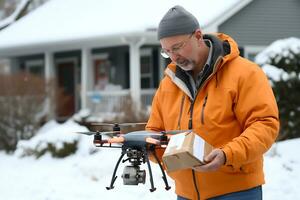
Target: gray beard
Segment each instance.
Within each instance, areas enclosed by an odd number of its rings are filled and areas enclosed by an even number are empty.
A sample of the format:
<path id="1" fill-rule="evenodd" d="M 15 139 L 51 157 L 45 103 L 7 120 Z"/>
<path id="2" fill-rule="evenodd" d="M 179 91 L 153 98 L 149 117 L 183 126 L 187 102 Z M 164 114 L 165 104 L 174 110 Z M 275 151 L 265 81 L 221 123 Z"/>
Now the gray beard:
<path id="1" fill-rule="evenodd" d="M 183 61 L 185 62 L 177 63 L 176 61 L 176 63 L 182 70 L 187 71 L 193 70 L 195 67 L 195 62 L 187 60 Z"/>

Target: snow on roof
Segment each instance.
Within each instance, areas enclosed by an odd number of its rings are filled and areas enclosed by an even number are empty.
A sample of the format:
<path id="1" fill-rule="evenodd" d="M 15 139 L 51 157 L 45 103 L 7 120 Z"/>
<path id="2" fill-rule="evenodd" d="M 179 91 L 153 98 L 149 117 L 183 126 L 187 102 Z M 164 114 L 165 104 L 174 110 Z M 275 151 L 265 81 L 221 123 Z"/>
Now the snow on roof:
<path id="1" fill-rule="evenodd" d="M 137 32 L 142 33 L 151 30 L 156 30 L 159 21 L 169 8 L 177 4 L 181 5 L 194 14 L 198 19 L 202 27 L 205 26 L 241 1 L 242 0 L 212 0 L 208 1 L 204 0 L 150 0 L 81 0 L 51 0 L 39 8 L 25 16 L 0 32 L 0 49 L 11 48 L 17 48 L 39 44 L 39 45 L 74 40 L 83 40 L 88 38 L 103 37 L 111 35 L 120 35 L 133 32 Z"/>

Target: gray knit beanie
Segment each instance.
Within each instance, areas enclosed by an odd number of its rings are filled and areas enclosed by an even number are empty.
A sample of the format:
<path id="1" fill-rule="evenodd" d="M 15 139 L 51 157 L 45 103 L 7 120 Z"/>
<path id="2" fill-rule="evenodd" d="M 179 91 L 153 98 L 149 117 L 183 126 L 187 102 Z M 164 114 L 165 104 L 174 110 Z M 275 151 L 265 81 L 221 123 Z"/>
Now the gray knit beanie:
<path id="1" fill-rule="evenodd" d="M 181 6 L 177 5 L 168 10 L 168 11 L 161 20 L 158 27 L 158 38 L 159 40 L 165 37 L 173 36 L 177 35 L 193 33 L 196 29 L 200 28 L 199 23 L 195 16 L 191 14 L 191 13 L 187 11 Z"/>

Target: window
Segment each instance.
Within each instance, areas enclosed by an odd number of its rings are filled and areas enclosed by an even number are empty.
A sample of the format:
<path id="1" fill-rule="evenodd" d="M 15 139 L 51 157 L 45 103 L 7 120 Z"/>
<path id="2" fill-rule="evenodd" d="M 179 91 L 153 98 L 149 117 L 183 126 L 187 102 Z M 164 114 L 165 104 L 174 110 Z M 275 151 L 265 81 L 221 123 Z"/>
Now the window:
<path id="1" fill-rule="evenodd" d="M 43 77 L 44 75 L 44 61 L 42 60 L 27 60 L 29 61 L 25 61 L 25 70 L 28 74 L 29 73 L 39 76 Z"/>
<path id="2" fill-rule="evenodd" d="M 150 48 L 146 48 L 148 49 L 141 49 L 141 57 L 140 61 L 141 69 L 140 67 L 141 73 L 141 88 L 145 89 L 146 88 L 152 88 L 154 87 L 153 80 L 153 62 L 152 53 Z"/>
<path id="3" fill-rule="evenodd" d="M 245 46 L 244 48 L 245 54 L 245 58 L 246 58 L 252 61 L 256 61 L 255 60 L 256 55 L 262 51 L 264 48 L 265 50 L 265 46 Z"/>
<path id="4" fill-rule="evenodd" d="M 103 53 L 105 54 L 98 54 L 93 56 L 94 77 L 94 88 L 97 90 L 106 90 L 109 88 L 115 87 L 113 88 L 116 89 L 121 89 L 121 86 L 117 85 L 113 85 L 112 82 L 116 75 L 116 71 L 115 67 L 112 66 L 110 60 L 107 58 L 109 57 L 107 53 Z"/>

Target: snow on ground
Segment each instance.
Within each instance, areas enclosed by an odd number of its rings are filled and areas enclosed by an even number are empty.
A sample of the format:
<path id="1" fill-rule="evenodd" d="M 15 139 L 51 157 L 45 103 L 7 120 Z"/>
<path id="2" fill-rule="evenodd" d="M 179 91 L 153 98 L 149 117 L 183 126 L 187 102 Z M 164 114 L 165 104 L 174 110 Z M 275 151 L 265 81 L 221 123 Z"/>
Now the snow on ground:
<path id="1" fill-rule="evenodd" d="M 291 200 L 300 199 L 300 189 L 299 191 L 300 183 L 300 155 L 298 150 L 300 143 L 300 139 L 294 139 L 276 143 L 268 152 L 265 157 L 265 166 L 264 166 L 266 177 L 266 184 L 264 187 L 264 196 L 265 200 Z"/>
<path id="2" fill-rule="evenodd" d="M 164 189 L 164 183 L 161 178 L 162 176 L 158 165 L 152 165 L 152 169 L 154 176 L 155 186 L 158 190 L 153 193 L 149 192 L 150 184 L 148 173 L 145 185 L 131 186 L 124 186 L 122 182 L 121 176 L 124 166 L 128 165 L 128 162 L 121 164 L 117 174 L 118 177 L 115 183 L 115 190 L 107 191 L 105 187 L 109 186 L 114 167 L 120 155 L 120 149 L 115 149 L 101 148 L 97 153 L 90 155 L 91 148 L 95 150 L 92 143 L 93 137 L 73 133 L 79 131 L 88 131 L 85 127 L 80 126 L 70 120 L 63 124 L 59 124 L 53 121 L 49 122 L 43 127 L 39 131 L 37 135 L 29 141 L 23 141 L 18 145 L 18 149 L 14 155 L 7 155 L 0 151 L 0 199 L 11 200 L 68 200 L 66 199 L 79 200 L 87 199 L 91 200 L 108 199 L 114 200 L 123 197 L 126 199 L 141 199 L 145 200 L 162 199 L 175 199 L 174 188 L 167 192 Z M 35 146 L 42 147 L 47 142 L 54 142 L 60 148 L 62 141 L 66 141 L 71 142 L 77 139 L 80 137 L 79 149 L 75 155 L 62 159 L 53 158 L 49 155 L 45 155 L 39 159 L 32 157 L 26 157 L 20 158 L 19 156 L 23 154 L 23 149 Z M 142 165 L 141 169 L 146 169 L 146 165 Z M 172 180 L 168 180 L 172 186 Z"/>
<path id="3" fill-rule="evenodd" d="M 81 200 L 86 199 L 93 200 L 106 199 L 115 200 L 120 198 L 134 200 L 140 199 L 147 200 L 160 199 L 158 200 L 176 199 L 174 192 L 174 187 L 169 191 L 164 191 L 164 185 L 158 165 L 152 165 L 156 190 L 153 194 L 149 190 L 150 186 L 149 175 L 145 185 L 141 184 L 137 186 L 123 186 L 120 176 L 126 163 L 121 164 L 117 174 L 118 176 L 113 190 L 108 191 L 104 188 L 109 185 L 114 166 L 120 155 L 120 149 L 115 149 L 101 148 L 98 152 L 91 155 L 88 154 L 89 148 L 81 146 L 79 152 L 64 159 L 53 158 L 49 155 L 45 155 L 39 159 L 32 157 L 26 157 L 20 158 L 18 153 L 11 155 L 4 154 L 4 152 L 0 152 L 0 199 L 11 200 L 65 200 L 69 199 L 76 200 Z M 300 183 L 300 157 L 299 153 L 295 152 L 300 144 L 300 139 L 296 139 L 277 143 L 265 156 L 265 161 L 266 185 L 264 185 L 264 200 L 300 199 L 300 193 L 299 189 Z M 64 139 L 69 134 L 71 138 L 76 136 L 71 136 L 72 132 L 85 130 L 86 129 L 70 121 L 64 124 L 58 124 L 54 122 L 50 122 L 40 130 L 38 135 L 27 144 L 24 141 L 22 146 L 31 145 L 42 138 L 52 141 L 56 138 L 58 133 L 61 132 Z M 90 145 L 93 149 L 92 141 L 92 137 L 85 136 L 81 139 L 84 145 Z M 171 186 L 175 184 L 169 179 Z M 51 132 L 56 134 L 50 137 Z M 141 168 L 146 169 L 145 164 Z"/>
<path id="4" fill-rule="evenodd" d="M 150 186 L 148 179 L 146 185 L 132 186 L 123 186 L 121 180 L 120 175 L 122 168 L 118 172 L 119 176 L 115 184 L 115 189 L 108 191 L 104 188 L 109 185 L 114 165 L 119 155 L 119 150 L 113 149 L 104 149 L 97 154 L 83 157 L 79 156 L 72 156 L 65 159 L 54 159 L 48 156 L 44 157 L 38 160 L 28 157 L 20 159 L 14 156 L 8 156 L 1 153 L 0 156 L 1 161 L 0 172 L 0 193 L 1 199 L 12 200 L 65 200 L 69 199 L 76 200 L 90 199 L 88 200 L 110 199 L 114 200 L 122 197 L 125 199 L 143 199 L 147 200 L 160 199 L 175 199 L 174 191 L 165 192 L 162 181 L 160 181 L 160 175 L 157 167 L 153 168 L 155 175 L 155 183 L 158 191 L 151 193 L 149 191 Z"/>

